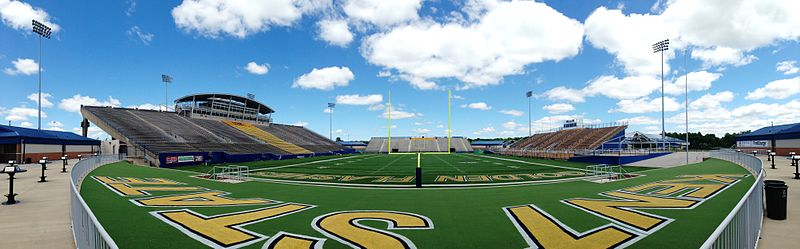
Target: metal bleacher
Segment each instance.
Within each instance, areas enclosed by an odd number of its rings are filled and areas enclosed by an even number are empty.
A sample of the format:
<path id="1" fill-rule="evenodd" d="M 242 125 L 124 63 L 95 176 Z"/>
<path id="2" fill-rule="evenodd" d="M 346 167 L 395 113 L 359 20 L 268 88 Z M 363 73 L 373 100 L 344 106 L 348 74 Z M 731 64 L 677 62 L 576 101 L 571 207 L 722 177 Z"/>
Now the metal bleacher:
<path id="1" fill-rule="evenodd" d="M 395 152 L 445 152 L 449 151 L 447 137 L 418 138 L 404 137 L 392 137 L 391 142 L 391 147 L 397 151 Z M 364 151 L 368 153 L 385 153 L 389 151 L 388 145 L 389 145 L 387 137 L 372 137 Z M 473 150 L 468 140 L 462 137 L 451 137 L 450 147 L 454 148 L 456 152 L 472 152 Z"/>
<path id="2" fill-rule="evenodd" d="M 331 152 L 343 150 L 342 147 L 322 136 L 302 127 L 276 124 L 257 127 L 250 125 L 254 130 L 273 135 L 277 139 L 267 140 L 231 126 L 222 121 L 196 118 L 188 118 L 172 112 L 164 112 L 123 108 L 83 106 L 81 110 L 83 116 L 115 138 L 122 140 L 131 146 L 140 148 L 149 156 L 154 157 L 163 152 L 225 152 L 231 154 L 248 154 L 269 153 L 280 155 Z"/>

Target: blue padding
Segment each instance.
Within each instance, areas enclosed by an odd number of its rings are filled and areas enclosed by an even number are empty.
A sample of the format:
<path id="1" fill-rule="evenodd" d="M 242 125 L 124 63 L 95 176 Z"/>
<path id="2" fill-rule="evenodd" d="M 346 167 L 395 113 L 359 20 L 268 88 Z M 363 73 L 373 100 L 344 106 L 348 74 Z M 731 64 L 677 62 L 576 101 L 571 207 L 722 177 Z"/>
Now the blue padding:
<path id="1" fill-rule="evenodd" d="M 598 155 L 594 156 L 578 156 L 570 158 L 569 161 L 575 162 L 579 162 L 595 164 L 610 164 L 614 165 L 621 164 L 627 164 L 635 162 L 653 158 L 669 154 L 672 152 L 664 152 L 662 153 L 652 153 L 648 155 L 626 156 L 602 156 Z"/>

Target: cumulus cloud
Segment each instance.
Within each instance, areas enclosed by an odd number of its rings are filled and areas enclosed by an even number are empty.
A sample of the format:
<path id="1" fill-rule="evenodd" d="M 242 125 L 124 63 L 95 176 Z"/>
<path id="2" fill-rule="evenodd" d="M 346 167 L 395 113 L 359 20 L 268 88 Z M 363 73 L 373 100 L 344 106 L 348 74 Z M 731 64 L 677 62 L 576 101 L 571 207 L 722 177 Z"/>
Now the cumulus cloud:
<path id="1" fill-rule="evenodd" d="M 477 102 L 475 103 L 465 104 L 460 107 L 464 108 L 468 108 L 473 109 L 486 111 L 491 109 L 493 108 L 484 102 Z"/>
<path id="2" fill-rule="evenodd" d="M 110 106 L 117 107 L 121 105 L 119 100 L 109 96 L 107 101 L 101 101 L 95 98 L 87 96 L 83 96 L 79 94 L 73 95 L 73 97 L 61 100 L 58 107 L 69 112 L 80 112 L 81 105 L 96 106 Z"/>
<path id="3" fill-rule="evenodd" d="M 603 95 L 610 98 L 617 99 L 634 99 L 644 97 L 649 95 L 656 90 L 660 88 L 661 84 L 660 80 L 650 76 L 630 76 L 622 78 L 608 75 L 604 75 L 596 78 L 590 81 L 587 86 L 581 89 L 575 89 L 562 86 L 556 87 L 545 92 L 544 94 L 548 99 L 557 101 L 584 102 L 586 97 L 598 95 Z"/>
<path id="4" fill-rule="evenodd" d="M 13 76 L 16 75 L 32 75 L 38 73 L 38 63 L 32 59 L 28 59 L 18 58 L 12 62 L 13 68 L 5 68 L 4 71 L 5 74 Z"/>
<path id="5" fill-rule="evenodd" d="M 293 123 L 290 125 L 298 126 L 302 126 L 304 127 L 308 125 L 310 123 L 303 121 L 298 121 Z"/>
<path id="6" fill-rule="evenodd" d="M 374 34 L 366 38 L 361 47 L 362 54 L 370 63 L 389 69 L 394 69 L 414 86 L 421 89 L 435 89 L 433 80 L 455 78 L 463 82 L 462 88 L 478 87 L 499 84 L 504 76 L 522 74 L 526 65 L 547 61 L 557 61 L 574 56 L 580 51 L 583 34 L 583 28 L 580 22 L 569 18 L 543 3 L 530 1 L 515 1 L 494 3 L 473 23 L 452 22 L 438 23 L 429 20 L 400 25 L 387 31 Z"/>
<path id="7" fill-rule="evenodd" d="M 292 86 L 294 88 L 311 89 L 328 90 L 332 90 L 336 87 L 340 87 L 347 86 L 354 78 L 354 74 L 346 67 L 328 67 L 320 69 L 314 68 L 311 72 L 303 75 L 296 79 Z"/>
<path id="8" fill-rule="evenodd" d="M 758 58 L 753 55 L 747 55 L 741 50 L 725 47 L 716 47 L 712 49 L 696 49 L 692 50 L 691 55 L 692 59 L 697 59 L 703 61 L 703 66 L 708 67 L 726 65 L 741 66 L 749 64 L 758 59 Z"/>
<path id="9" fill-rule="evenodd" d="M 499 111 L 500 113 L 508 115 L 517 117 L 518 116 L 522 116 L 524 113 L 521 111 L 513 109 L 508 109 L 510 110 L 501 110 Z"/>
<path id="10" fill-rule="evenodd" d="M 252 61 L 248 63 L 247 64 L 245 68 L 249 73 L 259 75 L 264 75 L 268 73 L 270 65 L 265 63 L 263 64 L 259 64 L 253 61 Z"/>
<path id="11" fill-rule="evenodd" d="M 24 107 L 15 107 L 5 112 L 8 115 L 4 118 L 8 121 L 26 121 L 30 118 L 34 118 L 38 117 L 38 108 L 29 108 L 22 106 Z M 44 112 L 41 113 L 42 118 L 46 118 L 47 114 Z"/>
<path id="12" fill-rule="evenodd" d="M 400 108 L 390 107 L 392 108 L 384 108 L 384 110 L 389 109 L 391 109 L 390 112 L 386 111 L 384 111 L 382 115 L 380 117 L 384 118 L 384 119 L 389 117 L 389 113 L 391 115 L 391 119 L 403 119 L 419 117 L 423 116 L 422 113 L 418 113 L 410 112 L 405 111 Z"/>
<path id="13" fill-rule="evenodd" d="M 65 129 L 63 129 L 63 123 L 62 123 L 58 121 L 52 121 L 48 122 L 49 127 L 45 128 L 48 130 L 59 131 L 65 131 Z"/>
<path id="14" fill-rule="evenodd" d="M 126 106 L 127 108 L 143 110 L 153 110 L 166 111 L 166 107 L 162 104 L 156 104 L 144 103 L 146 104 L 136 105 L 132 105 Z"/>
<path id="15" fill-rule="evenodd" d="M 390 1 L 380 0 L 347 0 L 343 5 L 344 13 L 351 19 L 358 22 L 363 22 L 382 27 L 403 23 L 409 21 L 419 19 L 418 11 L 422 5 L 422 0 L 394 0 Z"/>
<path id="16" fill-rule="evenodd" d="M 730 91 L 722 91 L 724 92 L 719 92 L 715 94 L 706 94 L 696 100 L 692 101 L 689 105 L 690 109 L 694 110 L 707 109 L 716 109 L 722 107 L 721 103 L 729 102 L 733 101 L 734 97 L 734 93 Z"/>
<path id="17" fill-rule="evenodd" d="M 381 103 L 383 100 L 382 94 L 377 94 L 365 95 L 363 96 L 356 94 L 352 95 L 340 95 L 336 97 L 336 103 L 344 105 L 373 105 Z"/>
<path id="18" fill-rule="evenodd" d="M 660 124 L 660 121 L 648 116 L 638 116 L 634 117 L 626 118 L 618 120 L 618 122 L 625 122 L 629 124 L 630 125 L 647 125 Z"/>
<path id="19" fill-rule="evenodd" d="M 550 89 L 543 94 L 549 99 L 556 101 L 561 101 L 561 100 L 580 103 L 585 102 L 585 95 L 586 95 L 583 91 L 579 89 L 575 89 L 561 86 Z"/>
<path id="20" fill-rule="evenodd" d="M 195 32 L 202 36 L 215 38 L 225 35 L 242 38 L 255 33 L 267 31 L 274 26 L 290 26 L 307 14 L 327 8 L 331 5 L 332 0 L 283 0 L 279 1 L 265 0 L 241 0 L 237 1 L 217 0 L 184 0 L 181 4 L 174 8 L 171 13 L 176 26 L 187 32 Z"/>
<path id="21" fill-rule="evenodd" d="M 354 37 L 353 33 L 349 29 L 347 22 L 344 20 L 323 20 L 318 22 L 319 32 L 319 37 L 323 40 L 327 42 L 332 45 L 342 47 L 347 47 L 348 44 L 353 41 Z M 388 3 L 394 2 L 393 0 Z"/>
<path id="22" fill-rule="evenodd" d="M 48 99 L 52 97 L 52 95 L 48 93 L 42 93 L 42 102 L 41 106 L 44 108 L 49 108 L 53 106 L 52 102 L 48 101 L 50 100 Z M 33 93 L 29 95 L 28 94 L 27 99 L 33 101 L 34 103 L 38 103 L 39 99 L 39 94 L 37 93 Z"/>
<path id="23" fill-rule="evenodd" d="M 719 73 L 712 73 L 705 71 L 700 71 L 696 72 L 692 72 L 688 73 L 688 91 L 703 91 L 707 90 L 711 88 L 713 82 L 720 78 L 723 75 Z M 673 81 L 673 82 L 665 84 L 664 90 L 666 94 L 675 95 L 683 95 L 686 88 L 687 75 L 683 75 Z"/>
<path id="24" fill-rule="evenodd" d="M 547 111 L 552 114 L 557 114 L 569 112 L 575 110 L 574 106 L 570 104 L 566 103 L 558 103 L 554 104 L 543 106 L 543 109 Z"/>
<path id="25" fill-rule="evenodd" d="M 776 66 L 776 71 L 784 73 L 786 75 L 795 74 L 799 72 L 800 72 L 800 67 L 799 69 L 796 65 L 797 61 L 792 60 L 790 61 L 782 61 L 777 63 Z"/>
<path id="26" fill-rule="evenodd" d="M 427 134 L 431 132 L 431 130 L 426 128 L 414 128 L 416 129 L 412 129 L 412 131 L 418 134 Z"/>
<path id="27" fill-rule="evenodd" d="M 651 99 L 647 97 L 636 99 L 628 99 L 620 100 L 617 104 L 618 109 L 612 110 L 613 112 L 632 113 L 640 113 L 661 112 L 661 98 Z M 664 111 L 669 112 L 676 111 L 681 109 L 681 105 L 675 98 L 669 97 L 664 97 Z"/>
<path id="28" fill-rule="evenodd" d="M 134 36 L 140 40 L 143 44 L 148 45 L 151 43 L 154 37 L 154 34 L 141 30 L 141 28 L 137 26 L 133 26 L 127 31 L 127 35 Z"/>
<path id="29" fill-rule="evenodd" d="M 755 89 L 754 91 L 748 93 L 745 99 L 752 100 L 756 100 L 764 98 L 780 99 L 784 99 L 794 95 L 800 92 L 800 77 L 796 77 L 794 78 L 777 80 L 767 83 L 764 87 Z"/>
<path id="30" fill-rule="evenodd" d="M 50 27 L 53 33 L 60 31 L 60 26 L 51 22 L 49 14 L 45 11 L 43 9 L 34 7 L 27 3 L 14 0 L 0 0 L 0 17 L 5 25 L 17 30 L 28 32 L 30 32 L 31 26 L 31 20 L 36 20 Z"/>

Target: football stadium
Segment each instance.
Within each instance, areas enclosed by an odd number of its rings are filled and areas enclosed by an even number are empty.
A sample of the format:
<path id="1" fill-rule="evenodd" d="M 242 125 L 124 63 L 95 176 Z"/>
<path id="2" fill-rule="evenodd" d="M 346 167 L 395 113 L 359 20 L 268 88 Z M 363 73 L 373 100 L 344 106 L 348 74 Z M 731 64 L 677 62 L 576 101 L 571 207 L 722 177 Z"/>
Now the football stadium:
<path id="1" fill-rule="evenodd" d="M 797 2 L 774 0 L 700 1 L 692 0 L 569 3 L 521 0 L 392 1 L 352 0 L 331 1 L 219 0 L 71 2 L 0 0 L 0 82 L 7 96 L 0 100 L 0 139 L 0 235 L 0 248 L 273 248 L 277 249 L 372 248 L 797 248 L 795 234 L 800 225 L 800 117 L 800 81 Z"/>

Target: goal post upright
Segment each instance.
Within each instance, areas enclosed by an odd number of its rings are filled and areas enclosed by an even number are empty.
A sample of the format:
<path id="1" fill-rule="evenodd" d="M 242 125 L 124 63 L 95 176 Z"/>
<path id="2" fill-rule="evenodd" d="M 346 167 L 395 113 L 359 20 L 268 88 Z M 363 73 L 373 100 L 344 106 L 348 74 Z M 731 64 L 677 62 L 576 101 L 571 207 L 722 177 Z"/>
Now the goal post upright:
<path id="1" fill-rule="evenodd" d="M 387 118 L 388 122 L 387 127 L 387 133 L 388 145 L 387 154 L 391 154 L 392 149 L 391 146 L 391 91 L 389 91 L 387 97 L 387 109 L 386 107 L 387 113 Z"/>

